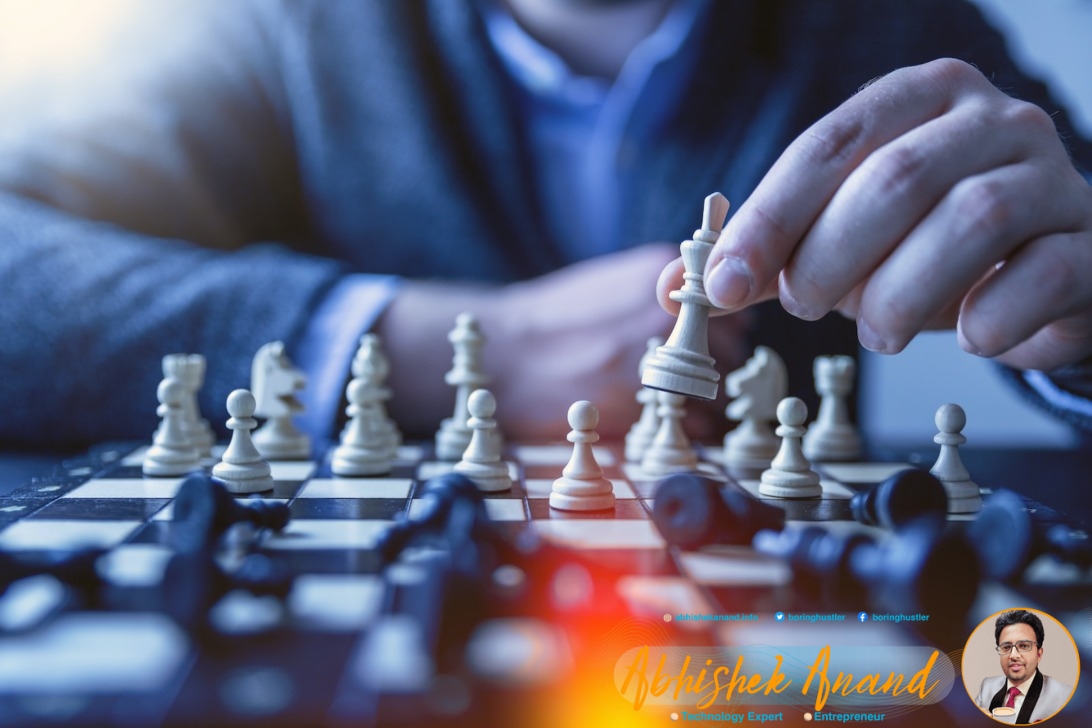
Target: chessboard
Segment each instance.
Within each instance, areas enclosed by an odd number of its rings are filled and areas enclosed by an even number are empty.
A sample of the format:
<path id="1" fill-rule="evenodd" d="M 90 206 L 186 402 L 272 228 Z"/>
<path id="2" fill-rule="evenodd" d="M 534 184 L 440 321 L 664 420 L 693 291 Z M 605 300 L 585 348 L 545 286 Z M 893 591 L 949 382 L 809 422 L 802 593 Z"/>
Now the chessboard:
<path id="1" fill-rule="evenodd" d="M 0 499 L 0 556 L 55 575 L 0 581 L 0 724 L 159 725 L 226 724 L 299 725 L 558 724 L 589 696 L 571 685 L 586 657 L 623 622 L 669 631 L 680 644 L 858 644 L 862 633 L 853 622 L 793 625 L 787 632 L 772 620 L 773 613 L 823 608 L 851 612 L 871 607 L 867 594 L 857 603 L 826 602 L 826 596 L 802 588 L 788 560 L 738 544 L 688 551 L 669 545 L 652 520 L 657 481 L 623 459 L 621 444 L 598 443 L 593 450 L 617 497 L 613 510 L 568 513 L 549 507 L 551 485 L 572 454 L 572 444 L 507 444 L 503 454 L 514 483 L 509 491 L 480 494 L 495 537 L 516 546 L 528 532 L 549 549 L 526 557 L 553 566 L 522 565 L 534 597 L 497 610 L 463 588 L 429 590 L 444 569 L 397 576 L 378 551 L 385 532 L 428 511 L 426 482 L 451 472 L 454 463 L 435 460 L 432 444 L 400 446 L 392 473 L 380 477 L 340 478 L 330 472 L 329 455 L 310 461 L 271 461 L 274 489 L 239 502 L 284 503 L 291 517 L 280 531 L 235 523 L 213 545 L 218 566 L 175 564 L 180 523 L 172 503 L 184 478 L 143 476 L 144 446 L 103 445 Z M 864 533 L 883 539 L 885 530 L 853 521 L 851 497 L 908 466 L 905 462 L 861 462 L 819 465 L 823 497 L 797 501 L 762 499 L 786 511 L 786 532 L 815 526 L 831 533 Z M 441 620 L 455 636 L 461 657 L 442 681 L 447 662 L 409 659 L 398 615 Z M 255 594 L 232 588 L 227 573 L 257 553 L 281 575 Z M 935 631 L 907 636 L 905 625 L 874 625 L 868 634 L 874 645 L 943 640 L 949 625 L 933 620 Z M 711 481 L 758 493 L 758 480 L 732 478 L 721 465 L 719 448 L 702 449 L 697 472 Z M 686 622 L 677 615 L 760 614 L 754 623 Z M 72 579 L 82 553 L 93 557 L 94 573 Z M 500 721 L 494 711 L 515 699 L 519 719 Z M 609 709 L 636 721 L 631 707 L 615 693 Z M 953 529 L 972 522 L 974 515 L 951 515 Z M 550 578 L 553 591 L 535 590 L 533 582 Z M 663 722 L 665 713 L 649 707 L 643 714 Z M 414 687 L 424 673 L 433 675 L 427 685 Z M 76 563 L 66 573 L 49 565 Z"/>

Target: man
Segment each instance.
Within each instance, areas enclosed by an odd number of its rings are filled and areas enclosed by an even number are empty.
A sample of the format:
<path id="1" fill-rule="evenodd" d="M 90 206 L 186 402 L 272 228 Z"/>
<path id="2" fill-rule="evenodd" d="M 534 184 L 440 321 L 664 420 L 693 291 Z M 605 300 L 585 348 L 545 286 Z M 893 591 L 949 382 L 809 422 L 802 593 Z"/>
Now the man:
<path id="1" fill-rule="evenodd" d="M 568 403 L 587 398 L 599 404 L 602 435 L 620 435 L 635 417 L 636 366 L 648 338 L 672 328 L 650 293 L 683 237 L 697 226 L 704 195 L 720 189 L 739 207 L 711 259 L 710 294 L 717 304 L 737 310 L 779 292 L 782 306 L 760 306 L 717 322 L 711 338 L 723 371 L 755 344 L 772 345 L 789 365 L 791 392 L 808 393 L 813 356 L 867 347 L 892 353 L 924 327 L 959 325 L 969 350 L 1051 372 L 1045 386 L 1076 391 L 1062 365 L 1079 365 L 1090 351 L 1088 257 L 1092 193 L 1069 162 L 1050 113 L 1079 162 L 1092 167 L 1092 149 L 1074 136 L 1057 104 L 1007 60 L 1002 41 L 970 6 L 948 0 L 822 4 L 798 0 L 682 0 L 316 1 L 136 3 L 133 27 L 67 79 L 33 84 L 0 118 L 0 400 L 0 439 L 9 444 L 74 444 L 146 436 L 154 425 L 158 359 L 171 351 L 204 352 L 210 362 L 200 407 L 220 427 L 226 392 L 246 384 L 250 358 L 265 342 L 280 339 L 309 377 L 309 431 L 318 438 L 332 434 L 355 342 L 365 329 L 382 334 L 392 362 L 393 415 L 408 433 L 426 436 L 452 404 L 441 374 L 451 365 L 446 333 L 461 309 L 478 312 L 490 341 L 485 354 L 502 426 L 513 439 L 563 434 Z M 834 307 L 856 319 L 811 321 Z"/>
<path id="2" fill-rule="evenodd" d="M 1003 676 L 984 678 L 976 702 L 979 707 L 990 712 L 999 707 L 1015 708 L 1017 724 L 1027 724 L 1047 719 L 1060 710 L 1069 700 L 1073 688 L 1039 672 L 1038 665 L 1044 653 L 1044 630 L 1040 618 L 1034 613 L 1021 609 L 1003 613 L 997 618 L 995 628 L 995 641 Z"/>

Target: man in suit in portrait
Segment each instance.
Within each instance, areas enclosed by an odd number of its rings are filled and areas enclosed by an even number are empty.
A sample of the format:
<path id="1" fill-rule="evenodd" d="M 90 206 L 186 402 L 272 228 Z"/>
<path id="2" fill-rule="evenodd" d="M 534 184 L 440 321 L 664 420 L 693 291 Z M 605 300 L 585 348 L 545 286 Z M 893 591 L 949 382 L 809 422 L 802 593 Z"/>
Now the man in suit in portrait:
<path id="1" fill-rule="evenodd" d="M 999 615 L 995 628 L 995 640 L 1003 676 L 984 678 L 976 702 L 979 707 L 991 713 L 998 707 L 1013 708 L 1016 712 L 1015 724 L 1027 724 L 1045 720 L 1065 706 L 1072 692 L 1072 687 L 1045 675 L 1037 669 L 1043 654 L 1044 630 L 1040 617 L 1026 610 L 1012 610 Z"/>

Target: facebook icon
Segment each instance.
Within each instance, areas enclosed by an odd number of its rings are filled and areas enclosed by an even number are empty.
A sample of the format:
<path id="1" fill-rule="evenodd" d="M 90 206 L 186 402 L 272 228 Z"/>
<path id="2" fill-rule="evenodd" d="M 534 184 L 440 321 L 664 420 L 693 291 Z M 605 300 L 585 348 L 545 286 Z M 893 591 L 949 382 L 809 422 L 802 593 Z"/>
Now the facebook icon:
<path id="1" fill-rule="evenodd" d="M 867 613 L 862 611 L 863 612 L 858 613 L 857 618 L 859 622 L 863 623 L 868 620 L 868 615 Z"/>

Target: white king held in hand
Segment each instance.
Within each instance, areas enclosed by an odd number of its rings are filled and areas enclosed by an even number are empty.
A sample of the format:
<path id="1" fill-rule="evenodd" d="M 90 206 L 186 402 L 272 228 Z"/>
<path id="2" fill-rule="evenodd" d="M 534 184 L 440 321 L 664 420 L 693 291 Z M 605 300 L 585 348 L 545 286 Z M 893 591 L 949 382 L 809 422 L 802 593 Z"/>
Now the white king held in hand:
<path id="1" fill-rule="evenodd" d="M 641 379 L 644 386 L 708 400 L 715 399 L 718 390 L 719 374 L 714 370 L 715 360 L 709 355 L 708 336 L 708 321 L 711 304 L 706 294 L 704 284 L 704 271 L 706 263 L 723 226 L 729 207 L 729 201 L 718 192 L 706 197 L 704 205 L 702 228 L 694 233 L 692 240 L 684 241 L 680 246 L 685 270 L 683 288 L 669 294 L 671 299 L 680 303 L 680 313 L 668 341 L 658 349 L 645 368 Z"/>

